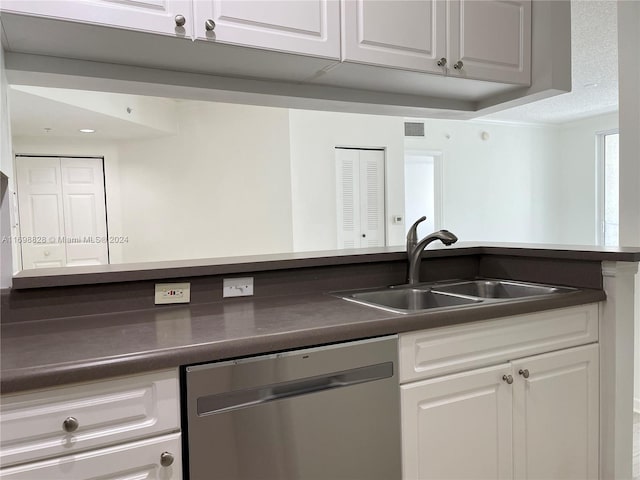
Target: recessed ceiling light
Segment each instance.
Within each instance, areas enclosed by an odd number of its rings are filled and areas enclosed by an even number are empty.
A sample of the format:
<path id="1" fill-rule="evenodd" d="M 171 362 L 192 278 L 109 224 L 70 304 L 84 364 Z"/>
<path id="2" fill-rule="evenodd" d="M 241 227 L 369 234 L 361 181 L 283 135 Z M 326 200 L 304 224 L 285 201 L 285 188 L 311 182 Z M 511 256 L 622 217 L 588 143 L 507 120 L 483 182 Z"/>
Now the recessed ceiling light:
<path id="1" fill-rule="evenodd" d="M 95 131 L 94 129 L 84 128 L 83 129 L 79 129 L 80 132 L 85 133 L 94 133 Z"/>
<path id="2" fill-rule="evenodd" d="M 598 83 L 587 83 L 582 86 L 585 88 L 593 88 L 598 87 Z"/>

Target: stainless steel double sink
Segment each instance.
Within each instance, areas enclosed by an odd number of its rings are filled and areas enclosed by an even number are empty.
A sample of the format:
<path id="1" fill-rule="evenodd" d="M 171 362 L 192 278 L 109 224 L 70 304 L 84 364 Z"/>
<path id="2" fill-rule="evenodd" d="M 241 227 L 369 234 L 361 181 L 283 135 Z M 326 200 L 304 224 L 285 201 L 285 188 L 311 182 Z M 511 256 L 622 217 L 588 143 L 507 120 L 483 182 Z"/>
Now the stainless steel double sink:
<path id="1" fill-rule="evenodd" d="M 507 280 L 487 279 L 478 279 L 467 281 L 456 281 L 393 286 L 383 288 L 352 291 L 334 292 L 333 294 L 348 301 L 397 313 L 412 313 L 428 311 L 435 309 L 456 308 L 464 306 L 507 301 L 532 297 L 538 297 L 572 292 L 577 290 L 572 288 Z"/>

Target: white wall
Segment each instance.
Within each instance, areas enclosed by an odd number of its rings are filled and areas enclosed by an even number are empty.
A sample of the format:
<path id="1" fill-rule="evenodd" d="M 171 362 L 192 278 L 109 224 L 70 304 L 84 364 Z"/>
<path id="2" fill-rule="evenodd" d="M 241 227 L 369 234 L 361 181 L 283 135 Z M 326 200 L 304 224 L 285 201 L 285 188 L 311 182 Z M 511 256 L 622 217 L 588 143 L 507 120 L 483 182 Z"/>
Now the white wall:
<path id="1" fill-rule="evenodd" d="M 404 215 L 404 150 L 403 141 L 404 129 L 403 118 L 355 114 L 299 110 L 290 110 L 291 191 L 294 251 L 311 251 L 337 249 L 337 233 L 335 167 L 335 146 L 366 147 L 381 147 L 386 149 L 386 202 L 387 236 L 389 245 L 403 245 L 405 240 L 405 226 L 392 224 L 391 215 Z"/>
<path id="2" fill-rule="evenodd" d="M 120 171 L 121 200 L 123 207 L 123 233 L 130 238 L 125 247 L 123 261 L 128 262 L 233 256 L 292 251 L 288 110 L 274 108 L 199 102 L 183 102 L 178 110 L 178 135 L 169 137 L 121 143 L 118 148 Z"/>
<path id="3" fill-rule="evenodd" d="M 8 104 L 8 91 L 4 63 L 4 50 L 0 44 L 0 171 L 7 177 L 0 193 L 0 206 L 1 210 L 0 217 L 0 235 L 1 239 L 0 248 L 0 288 L 9 288 L 11 284 L 11 277 L 13 273 L 12 248 L 13 244 L 8 242 L 12 235 L 11 220 L 11 203 L 13 172 L 11 145 L 11 137 Z"/>
<path id="4" fill-rule="evenodd" d="M 425 120 L 425 138 L 406 139 L 407 149 L 437 151 L 442 152 L 443 217 L 441 226 L 454 232 L 461 241 L 487 241 L 553 243 L 558 241 L 558 218 L 557 213 L 558 183 L 556 178 L 558 135 L 553 127 L 501 124 L 478 121 Z M 482 140 L 483 131 L 489 135 L 488 140 Z"/>
<path id="5" fill-rule="evenodd" d="M 557 209 L 560 214 L 559 231 L 559 243 L 583 245 L 592 245 L 597 244 L 597 190 L 596 186 L 597 176 L 597 160 L 596 137 L 597 133 L 618 128 L 618 116 L 617 112 L 563 124 L 560 128 L 560 155 L 558 159 L 557 177 L 562 188 L 560 188 Z"/>

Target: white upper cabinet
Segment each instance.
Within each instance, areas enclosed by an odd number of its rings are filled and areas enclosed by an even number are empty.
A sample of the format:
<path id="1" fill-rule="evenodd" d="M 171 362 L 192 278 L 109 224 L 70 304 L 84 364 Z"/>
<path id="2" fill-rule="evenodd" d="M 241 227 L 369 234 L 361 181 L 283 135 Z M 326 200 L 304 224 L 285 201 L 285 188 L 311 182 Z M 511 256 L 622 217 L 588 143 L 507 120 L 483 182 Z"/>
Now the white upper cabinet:
<path id="1" fill-rule="evenodd" d="M 531 31 L 531 0 L 457 0 L 448 2 L 449 31 L 447 48 L 448 70 L 449 74 L 466 78 L 496 81 L 526 85 L 530 84 Z"/>
<path id="2" fill-rule="evenodd" d="M 2 0 L 2 11 L 20 13 L 106 26 L 123 28 L 175 36 L 191 38 L 193 30 L 191 0 L 36 0 Z"/>
<path id="3" fill-rule="evenodd" d="M 414 0 L 404 1 L 382 0 L 343 0 L 343 61 L 385 66 L 422 72 L 439 73 L 457 77 L 530 85 L 531 29 L 531 0 Z"/>
<path id="4" fill-rule="evenodd" d="M 400 1 L 380 0 L 344 0 L 343 5 L 343 60 L 425 72 L 444 73 L 443 68 L 437 65 L 439 59 L 445 55 L 446 47 L 446 4 L 441 0 Z"/>
<path id="5" fill-rule="evenodd" d="M 338 0 L 242 0 L 194 0 L 195 24 L 195 38 L 244 46 L 330 58 L 338 60 L 340 56 L 340 16 Z"/>

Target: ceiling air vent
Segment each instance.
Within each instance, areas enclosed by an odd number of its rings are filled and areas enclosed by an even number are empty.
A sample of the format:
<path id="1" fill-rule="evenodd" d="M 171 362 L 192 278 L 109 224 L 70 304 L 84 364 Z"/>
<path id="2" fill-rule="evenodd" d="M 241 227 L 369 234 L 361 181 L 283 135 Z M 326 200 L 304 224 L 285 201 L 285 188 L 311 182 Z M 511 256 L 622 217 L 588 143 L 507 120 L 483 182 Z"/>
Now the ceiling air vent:
<path id="1" fill-rule="evenodd" d="M 425 137 L 424 128 L 424 123 L 418 122 L 405 122 L 404 125 L 405 133 L 405 137 Z"/>

